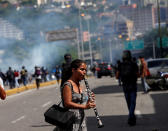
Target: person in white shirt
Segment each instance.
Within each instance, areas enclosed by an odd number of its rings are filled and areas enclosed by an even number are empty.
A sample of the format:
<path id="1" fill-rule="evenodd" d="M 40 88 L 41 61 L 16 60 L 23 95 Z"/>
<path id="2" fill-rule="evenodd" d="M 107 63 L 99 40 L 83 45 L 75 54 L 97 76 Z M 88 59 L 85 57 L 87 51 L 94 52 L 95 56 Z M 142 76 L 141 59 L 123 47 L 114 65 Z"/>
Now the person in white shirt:
<path id="1" fill-rule="evenodd" d="M 2 78 L 0 76 L 0 98 L 3 100 L 5 100 L 6 96 L 6 92 L 5 92 Z"/>

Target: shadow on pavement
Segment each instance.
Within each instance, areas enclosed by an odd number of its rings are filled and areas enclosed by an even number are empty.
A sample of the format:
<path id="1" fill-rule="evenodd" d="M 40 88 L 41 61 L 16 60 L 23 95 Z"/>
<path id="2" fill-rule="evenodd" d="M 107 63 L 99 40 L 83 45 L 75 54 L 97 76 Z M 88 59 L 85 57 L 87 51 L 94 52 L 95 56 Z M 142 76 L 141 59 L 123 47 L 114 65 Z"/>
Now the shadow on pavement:
<path id="1" fill-rule="evenodd" d="M 43 127 L 50 126 L 54 126 L 50 124 L 43 124 L 41 125 L 31 125 L 31 127 Z"/>
<path id="2" fill-rule="evenodd" d="M 99 86 L 93 89 L 92 91 L 96 94 L 105 94 L 118 93 L 122 93 L 123 91 L 122 86 L 115 85 L 111 85 L 109 86 Z M 143 91 L 141 84 L 137 84 L 138 88 L 138 91 Z"/>
<path id="3" fill-rule="evenodd" d="M 167 131 L 168 127 L 168 125 L 166 128 L 166 125 L 164 123 L 168 122 L 166 121 L 158 126 L 158 121 L 153 121 L 153 119 L 155 119 L 153 114 L 148 114 L 146 115 L 142 115 L 141 117 L 137 117 L 137 122 L 136 126 L 129 126 L 127 123 L 127 117 L 126 115 L 118 116 L 101 116 L 101 119 L 104 125 L 104 127 L 102 128 L 98 128 L 97 126 L 97 122 L 95 117 L 87 117 L 87 123 L 88 131 Z"/>
<path id="4" fill-rule="evenodd" d="M 150 94 L 151 98 L 152 98 L 154 103 L 152 104 L 154 104 L 155 114 L 153 115 L 154 119 L 153 117 L 153 123 L 156 123 L 158 126 L 159 127 L 164 131 L 167 131 L 168 129 L 168 123 L 167 125 L 168 121 L 168 100 L 167 102 L 168 98 L 168 94 L 166 91 L 165 94 L 163 90 L 162 93 L 154 94 Z"/>
<path id="5" fill-rule="evenodd" d="M 88 131 L 100 131 L 98 130 L 105 131 L 168 131 L 168 100 L 168 92 L 160 91 L 162 92 L 150 91 L 154 93 L 145 94 L 148 95 L 151 97 L 153 101 L 153 107 L 152 106 L 149 107 L 151 108 L 154 108 L 154 113 L 149 114 L 145 114 L 137 115 L 137 125 L 133 127 L 130 127 L 127 123 L 127 117 L 129 117 L 125 115 L 117 116 L 101 116 L 101 119 L 103 123 L 105 126 L 102 128 L 101 129 L 97 128 L 97 122 L 95 117 L 87 117 L 88 121 Z M 103 94 L 116 93 L 123 92 L 122 89 L 123 88 L 118 86 L 118 85 L 115 85 L 111 86 L 101 86 L 94 89 L 93 92 L 96 94 Z M 141 84 L 138 84 L 138 91 L 143 91 Z M 148 104 L 145 104 L 144 103 L 144 107 L 141 107 L 147 111 L 148 107 L 149 108 Z M 152 103 L 149 103 L 151 106 L 152 105 Z"/>

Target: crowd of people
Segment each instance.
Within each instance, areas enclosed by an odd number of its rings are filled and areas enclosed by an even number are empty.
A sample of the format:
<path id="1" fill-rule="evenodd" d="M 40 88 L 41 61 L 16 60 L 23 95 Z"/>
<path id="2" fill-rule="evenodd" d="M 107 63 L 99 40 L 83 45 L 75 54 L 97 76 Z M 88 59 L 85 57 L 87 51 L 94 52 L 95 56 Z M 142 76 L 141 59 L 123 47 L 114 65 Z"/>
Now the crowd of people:
<path id="1" fill-rule="evenodd" d="M 94 108 L 96 106 L 94 100 L 94 94 L 92 91 L 92 101 L 87 95 L 85 91 L 87 91 L 80 85 L 80 81 L 84 79 L 87 71 L 87 65 L 84 60 L 77 59 L 72 61 L 70 54 L 65 54 L 64 58 L 66 63 L 63 63 L 61 67 L 57 65 L 51 74 L 49 79 L 49 75 L 47 68 L 35 66 L 34 73 L 30 75 L 24 65 L 20 72 L 16 70 L 13 71 L 10 66 L 5 75 L 1 70 L 0 75 L 0 98 L 5 100 L 6 94 L 2 82 L 3 80 L 5 85 L 9 85 L 11 89 L 17 87 L 19 87 L 21 83 L 25 86 L 34 78 L 36 82 L 37 89 L 39 89 L 40 83 L 42 81 L 47 81 L 50 79 L 53 79 L 53 75 L 59 84 L 61 79 L 60 89 L 62 101 L 62 106 L 69 109 L 75 113 L 77 118 L 72 125 L 68 131 L 74 131 L 78 130 L 83 131 L 87 130 L 84 111 L 86 109 Z M 142 82 L 142 86 L 146 94 L 150 88 L 146 86 L 146 76 L 148 75 L 148 71 L 146 63 L 143 57 L 139 57 L 139 61 L 132 57 L 131 53 L 128 49 L 123 52 L 122 61 L 118 60 L 115 70 L 116 77 L 118 80 L 120 86 L 122 86 L 129 113 L 128 116 L 128 125 L 132 126 L 136 125 L 136 118 L 135 114 L 137 91 L 137 80 L 139 76 Z M 61 129 L 58 125 L 55 129 L 55 131 L 66 131 L 66 129 Z"/>
<path id="2" fill-rule="evenodd" d="M 35 80 L 37 87 L 39 90 L 40 82 L 44 82 L 55 79 L 60 79 L 61 75 L 61 68 L 59 68 L 59 73 L 57 72 L 58 68 L 56 65 L 55 71 L 53 71 L 49 72 L 48 69 L 42 66 L 43 67 L 36 66 L 34 67 L 34 71 L 32 72 L 28 71 L 24 65 L 23 67 L 22 65 L 21 70 L 16 70 L 11 67 L 10 66 L 6 72 L 2 72 L 4 71 L 0 70 L 0 78 L 2 79 L 5 91 L 7 89 L 20 88 L 18 87 L 23 86 L 21 85 L 26 86 L 31 83 Z M 59 78 L 58 76 L 59 74 Z"/>

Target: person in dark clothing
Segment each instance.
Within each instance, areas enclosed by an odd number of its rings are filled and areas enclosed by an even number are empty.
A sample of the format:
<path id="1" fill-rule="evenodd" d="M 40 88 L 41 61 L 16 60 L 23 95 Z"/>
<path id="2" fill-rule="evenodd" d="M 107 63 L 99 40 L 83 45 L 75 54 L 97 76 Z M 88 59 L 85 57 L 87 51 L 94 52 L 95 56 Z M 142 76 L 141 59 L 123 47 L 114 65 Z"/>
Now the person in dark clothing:
<path id="1" fill-rule="evenodd" d="M 41 68 L 36 66 L 35 65 L 35 70 L 34 75 L 36 83 L 37 90 L 38 88 L 39 90 L 41 80 L 41 76 L 42 72 L 41 74 Z"/>
<path id="2" fill-rule="evenodd" d="M 57 65 L 55 69 L 55 76 L 58 84 L 59 86 L 61 75 L 61 70 L 59 66 Z"/>
<path id="3" fill-rule="evenodd" d="M 47 73 L 47 68 L 43 67 L 41 67 L 41 71 L 42 75 L 41 73 L 42 81 L 45 82 L 47 81 L 47 77 L 48 71 Z"/>
<path id="4" fill-rule="evenodd" d="M 119 60 L 117 60 L 116 70 L 118 70 L 119 66 L 120 68 L 121 61 Z M 118 83 L 120 87 L 122 85 L 121 81 L 121 77 L 119 75 L 118 78 Z"/>
<path id="5" fill-rule="evenodd" d="M 6 73 L 8 82 L 9 82 L 10 89 L 14 88 L 15 86 L 15 79 L 14 72 L 10 66 L 8 70 Z"/>
<path id="6" fill-rule="evenodd" d="M 131 52 L 128 50 L 127 50 L 123 52 L 123 55 L 122 60 L 123 60 L 118 68 L 117 74 L 116 77 L 120 76 L 121 78 L 123 90 L 127 104 L 127 105 L 129 112 L 128 123 L 131 127 L 132 126 L 136 125 L 136 117 L 134 113 L 136 105 L 137 88 L 137 80 L 139 71 L 138 70 L 138 66 L 135 62 L 134 63 L 132 59 Z"/>
<path id="7" fill-rule="evenodd" d="M 71 54 L 65 54 L 64 57 L 65 63 L 62 64 L 62 72 L 61 81 L 61 85 L 60 86 L 62 87 L 64 83 L 69 77 L 67 73 L 70 68 L 71 63 L 72 59 L 71 58 Z"/>
<path id="8" fill-rule="evenodd" d="M 27 77 L 28 73 L 26 69 L 25 70 L 25 66 L 22 66 L 22 68 L 20 72 L 21 78 L 21 80 L 24 86 L 28 85 L 27 84 Z"/>

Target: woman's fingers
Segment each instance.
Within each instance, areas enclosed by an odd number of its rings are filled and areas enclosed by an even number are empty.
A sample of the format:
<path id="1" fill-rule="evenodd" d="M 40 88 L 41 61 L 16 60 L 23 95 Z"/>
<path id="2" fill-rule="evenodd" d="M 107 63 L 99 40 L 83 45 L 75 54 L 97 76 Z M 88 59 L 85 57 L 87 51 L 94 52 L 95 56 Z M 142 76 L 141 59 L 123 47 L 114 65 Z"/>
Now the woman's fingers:
<path id="1" fill-rule="evenodd" d="M 93 108 L 97 105 L 93 102 L 89 102 L 90 109 L 91 108 Z"/>
<path id="2" fill-rule="evenodd" d="M 88 102 L 86 105 L 87 110 L 88 109 L 93 108 L 97 105 L 93 102 L 89 101 Z"/>

